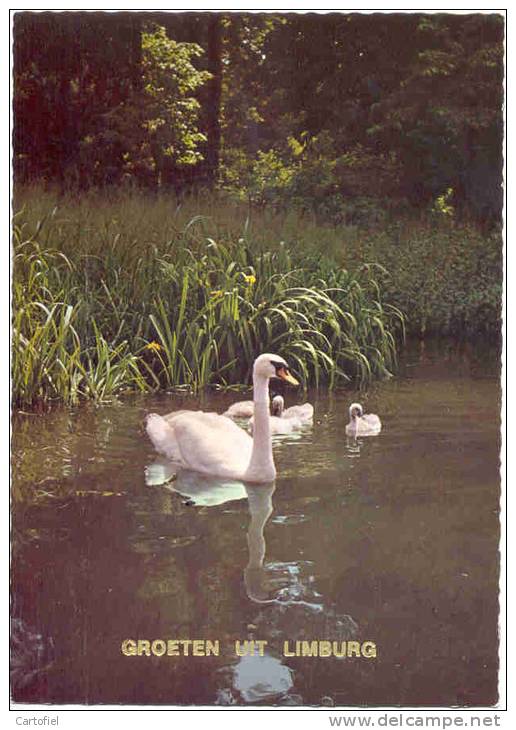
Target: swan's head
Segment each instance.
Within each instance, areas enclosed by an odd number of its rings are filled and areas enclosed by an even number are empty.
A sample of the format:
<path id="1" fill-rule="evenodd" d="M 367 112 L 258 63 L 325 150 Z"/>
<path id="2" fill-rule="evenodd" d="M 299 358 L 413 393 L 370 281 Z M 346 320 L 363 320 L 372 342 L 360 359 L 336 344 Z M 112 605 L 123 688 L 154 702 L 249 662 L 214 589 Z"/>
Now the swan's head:
<path id="1" fill-rule="evenodd" d="M 253 370 L 253 378 L 258 378 L 269 379 L 275 377 L 279 378 L 294 385 L 299 385 L 298 381 L 290 373 L 289 368 L 285 360 L 279 356 L 267 353 L 261 355 L 255 360 Z"/>
<path id="2" fill-rule="evenodd" d="M 276 395 L 272 400 L 271 412 L 273 416 L 281 417 L 284 409 L 284 398 L 280 395 Z"/>
<path id="3" fill-rule="evenodd" d="M 352 403 L 350 406 L 349 411 L 350 419 L 353 420 L 354 418 L 358 418 L 362 417 L 363 413 L 363 409 L 360 403 Z"/>

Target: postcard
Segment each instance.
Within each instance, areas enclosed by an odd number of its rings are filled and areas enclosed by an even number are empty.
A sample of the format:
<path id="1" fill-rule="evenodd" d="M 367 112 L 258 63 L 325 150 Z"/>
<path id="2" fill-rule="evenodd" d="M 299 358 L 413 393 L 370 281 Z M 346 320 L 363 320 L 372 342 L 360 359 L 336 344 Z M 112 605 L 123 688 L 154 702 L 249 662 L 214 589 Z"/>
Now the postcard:
<path id="1" fill-rule="evenodd" d="M 15 11 L 13 15 L 13 107 L 11 699 L 13 703 L 78 706 L 250 708 L 499 708 L 501 366 L 503 273 L 504 13 L 494 12 Z"/>

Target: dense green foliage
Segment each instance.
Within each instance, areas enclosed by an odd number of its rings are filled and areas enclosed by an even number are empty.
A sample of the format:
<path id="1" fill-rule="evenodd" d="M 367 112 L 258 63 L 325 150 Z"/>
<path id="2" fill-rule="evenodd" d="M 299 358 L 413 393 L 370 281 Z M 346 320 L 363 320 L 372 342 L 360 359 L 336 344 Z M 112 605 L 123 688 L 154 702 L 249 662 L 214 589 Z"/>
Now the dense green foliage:
<path id="1" fill-rule="evenodd" d="M 198 147 L 207 137 L 197 129 L 200 105 L 194 94 L 210 77 L 209 71 L 197 71 L 191 61 L 203 54 L 202 49 L 197 44 L 177 43 L 166 36 L 164 29 L 158 27 L 147 33 L 142 33 L 142 82 L 122 101 L 103 115 L 98 126 L 98 132 L 81 139 L 81 175 L 93 183 L 120 183 L 136 177 L 140 180 L 158 185 L 170 178 L 171 173 L 197 163 L 202 157 Z"/>
<path id="2" fill-rule="evenodd" d="M 395 338 L 406 328 L 408 335 L 437 334 L 499 336 L 502 269 L 500 235 L 480 235 L 476 229 L 438 215 L 425 221 L 383 224 L 375 229 L 325 225 L 300 214 L 278 215 L 267 209 L 249 214 L 248 208 L 214 196 L 190 197 L 177 204 L 173 197 L 120 193 L 110 198 L 96 193 L 65 198 L 37 189 L 20 190 L 17 201 L 14 259 L 14 332 L 13 381 L 15 398 L 21 403 L 51 397 L 73 401 L 83 395 L 103 399 L 124 388 L 202 387 L 207 384 L 248 383 L 252 361 L 258 350 L 278 350 L 287 354 L 306 383 L 344 384 L 349 377 L 364 382 L 387 373 L 395 364 Z"/>
<path id="3" fill-rule="evenodd" d="M 287 351 L 303 379 L 335 385 L 352 378 L 362 382 L 388 373 L 395 363 L 396 339 L 406 325 L 409 334 L 499 335 L 502 273 L 500 230 L 502 187 L 503 16 L 499 14 L 321 14 L 17 12 L 14 21 L 14 168 L 17 187 L 13 291 L 13 380 L 15 401 L 24 404 L 55 397 L 71 403 L 84 396 L 102 400 L 123 389 L 173 388 L 249 382 L 251 362 L 259 349 Z"/>
<path id="4" fill-rule="evenodd" d="M 15 167 L 18 181 L 41 179 L 82 187 L 126 182 L 147 187 L 173 186 L 177 194 L 192 185 L 215 184 L 257 204 L 270 203 L 281 209 L 295 207 L 348 223 L 376 223 L 390 210 L 430 209 L 438 198 L 447 194 L 454 216 L 489 224 L 499 219 L 501 208 L 503 36 L 503 16 L 494 14 L 296 14 L 138 13 L 114 14 L 80 13 L 17 13 L 15 17 Z"/>
<path id="5" fill-rule="evenodd" d="M 476 227 L 466 224 L 458 226 L 448 219 L 438 217 L 425 222 L 388 224 L 373 232 L 366 230 L 351 249 L 352 259 L 380 261 L 390 275 L 378 277 L 384 300 L 400 308 L 406 315 L 408 333 L 412 335 L 454 336 L 460 338 L 483 337 L 493 341 L 499 338 L 501 323 L 501 308 L 503 279 L 502 238 L 499 233 L 482 234 Z"/>
<path id="6" fill-rule="evenodd" d="M 150 199 L 127 195 L 111 202 L 96 195 L 50 205 L 49 195 L 32 191 L 39 205 L 46 204 L 45 214 L 39 217 L 36 204 L 30 208 L 31 192 L 19 195 L 21 208 L 15 217 L 13 383 L 15 399 L 21 404 L 54 397 L 73 403 L 82 396 L 102 400 L 123 389 L 186 387 L 196 390 L 207 385 L 249 382 L 252 365 L 258 351 L 283 351 L 305 383 L 334 385 L 356 378 L 360 383 L 389 374 L 396 361 L 396 334 L 403 326 L 403 318 L 396 308 L 383 302 L 376 279 L 383 271 L 374 265 L 346 269 L 312 248 L 270 240 L 268 248 L 256 240 L 245 209 L 216 212 L 216 201 L 212 201 L 212 216 L 193 215 L 200 202 L 191 200 L 185 211 L 169 197 Z M 265 238 L 275 232 L 261 229 Z M 230 215 L 231 228 L 223 219 Z"/>

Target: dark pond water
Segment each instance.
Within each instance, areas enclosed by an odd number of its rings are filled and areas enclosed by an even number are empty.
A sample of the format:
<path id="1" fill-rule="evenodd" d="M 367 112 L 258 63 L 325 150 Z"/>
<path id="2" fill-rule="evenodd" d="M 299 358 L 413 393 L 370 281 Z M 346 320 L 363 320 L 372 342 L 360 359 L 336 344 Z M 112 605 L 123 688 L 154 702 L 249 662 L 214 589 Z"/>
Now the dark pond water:
<path id="1" fill-rule="evenodd" d="M 18 702 L 318 706 L 430 705 L 487 706 L 497 701 L 499 537 L 499 383 L 496 357 L 440 348 L 406 352 L 398 376 L 365 392 L 308 393 L 316 409 L 315 425 L 294 439 L 276 440 L 274 451 L 278 474 L 275 484 L 261 486 L 216 482 L 186 473 L 163 485 L 169 466 L 159 461 L 141 426 L 145 413 L 200 406 L 220 411 L 243 395 L 217 394 L 201 399 L 164 396 L 129 399 L 116 405 L 55 411 L 45 415 L 16 413 L 13 420 L 12 627 L 12 696 Z M 349 402 L 358 399 L 383 419 L 381 435 L 348 443 L 345 432 Z M 179 650 L 179 655 L 124 656 L 120 647 L 124 640 L 200 640 L 195 653 L 207 653 L 210 641 L 219 641 L 219 655 L 192 656 L 194 644 L 154 644 L 155 653 Z M 362 656 L 284 656 L 284 641 L 292 655 L 298 641 L 336 642 L 337 650 Z M 255 655 L 236 656 L 235 640 L 243 650 L 254 639 Z M 302 397 L 289 389 L 288 404 Z"/>

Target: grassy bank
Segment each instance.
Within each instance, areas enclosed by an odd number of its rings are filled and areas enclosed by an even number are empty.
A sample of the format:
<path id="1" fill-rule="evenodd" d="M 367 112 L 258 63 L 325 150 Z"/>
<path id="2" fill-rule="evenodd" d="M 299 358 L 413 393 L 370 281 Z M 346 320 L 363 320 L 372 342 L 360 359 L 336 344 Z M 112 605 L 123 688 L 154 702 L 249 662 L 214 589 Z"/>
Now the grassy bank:
<path id="1" fill-rule="evenodd" d="M 471 225 L 457 225 L 452 221 L 428 220 L 424 223 L 396 222 L 362 238 L 350 246 L 351 260 L 378 260 L 390 275 L 378 277 L 385 301 L 398 307 L 405 313 L 408 336 L 449 336 L 461 339 L 497 340 L 500 335 L 503 270 L 502 235 L 493 231 L 487 235 Z"/>
<path id="2" fill-rule="evenodd" d="M 53 398 L 72 403 L 85 396 L 103 401 L 122 389 L 192 388 L 248 382 L 254 356 L 261 351 L 277 351 L 286 355 L 301 377 L 312 384 L 325 383 L 331 386 L 354 378 L 362 382 L 387 374 L 395 366 L 396 336 L 401 336 L 403 323 L 399 308 L 406 312 L 410 331 L 462 331 L 466 320 L 470 330 L 496 331 L 499 295 L 499 243 L 494 237 L 486 239 L 472 229 L 425 225 L 388 227 L 377 231 L 330 227 L 296 215 L 279 216 L 268 210 L 256 211 L 205 194 L 179 203 L 166 195 L 153 197 L 127 193 L 92 193 L 76 198 L 64 198 L 40 189 L 18 190 L 15 201 L 13 387 L 15 401 L 22 405 Z M 477 276 L 480 285 L 474 294 L 470 289 Z"/>

